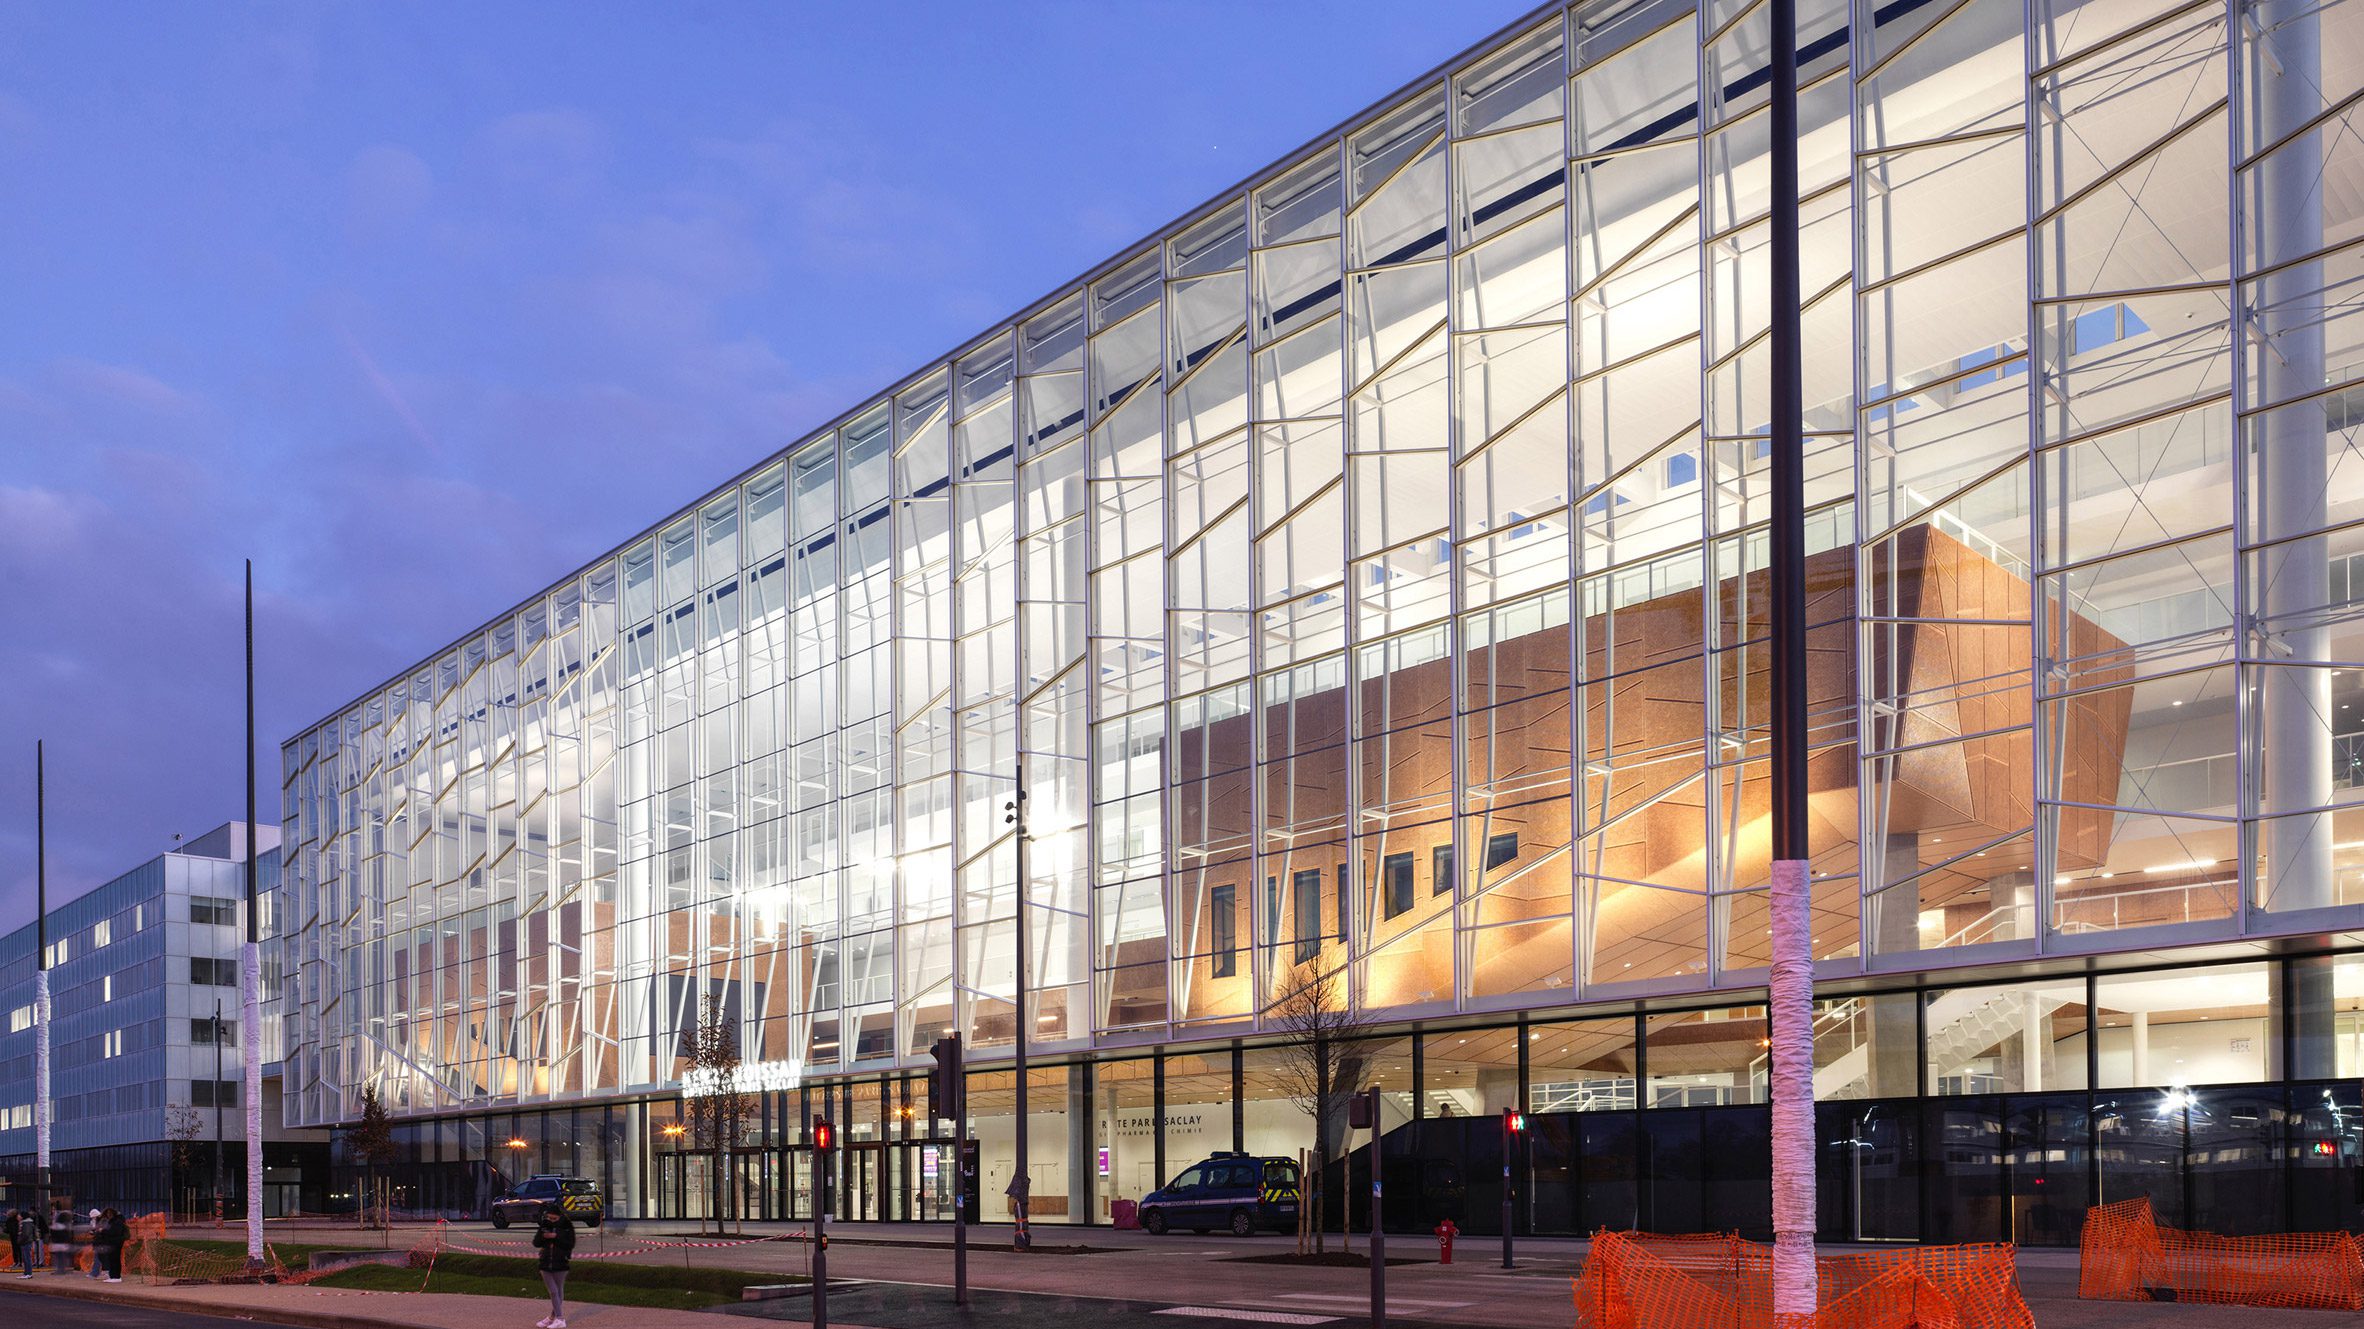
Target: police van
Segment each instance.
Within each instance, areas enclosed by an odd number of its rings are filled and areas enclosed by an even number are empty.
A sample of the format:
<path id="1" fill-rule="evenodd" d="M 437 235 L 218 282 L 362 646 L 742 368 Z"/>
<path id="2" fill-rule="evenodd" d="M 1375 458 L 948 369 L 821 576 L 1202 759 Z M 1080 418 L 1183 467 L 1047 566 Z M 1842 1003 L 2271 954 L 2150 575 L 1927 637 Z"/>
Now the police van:
<path id="1" fill-rule="evenodd" d="M 1203 1162 L 1188 1168 L 1140 1202 L 1139 1221 L 1143 1229 L 1156 1236 L 1178 1227 L 1202 1234 L 1221 1227 L 1242 1238 L 1261 1230 L 1292 1231 L 1296 1224 L 1300 1196 L 1298 1166 L 1296 1160 L 1220 1151 Z"/>

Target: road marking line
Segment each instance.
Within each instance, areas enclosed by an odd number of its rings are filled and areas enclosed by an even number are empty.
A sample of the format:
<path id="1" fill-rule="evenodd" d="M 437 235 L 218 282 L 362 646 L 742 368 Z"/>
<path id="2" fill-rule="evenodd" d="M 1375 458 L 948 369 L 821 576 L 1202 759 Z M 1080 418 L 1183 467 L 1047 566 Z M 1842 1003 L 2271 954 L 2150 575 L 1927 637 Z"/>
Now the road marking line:
<path id="1" fill-rule="evenodd" d="M 1260 1323 L 1295 1325 L 1315 1325 L 1337 1322 L 1341 1317 L 1336 1316 L 1281 1312 L 1247 1310 L 1213 1307 L 1177 1306 L 1151 1312 L 1160 1315 L 1181 1315 Z"/>
<path id="2" fill-rule="evenodd" d="M 1280 1293 L 1274 1299 L 1345 1303 L 1359 1307 L 1368 1305 L 1368 1295 L 1317 1294 L 1309 1293 Z M 1438 1301 L 1390 1297 L 1389 1308 L 1443 1309 L 1467 1307 L 1476 1303 L 1465 1301 Z"/>

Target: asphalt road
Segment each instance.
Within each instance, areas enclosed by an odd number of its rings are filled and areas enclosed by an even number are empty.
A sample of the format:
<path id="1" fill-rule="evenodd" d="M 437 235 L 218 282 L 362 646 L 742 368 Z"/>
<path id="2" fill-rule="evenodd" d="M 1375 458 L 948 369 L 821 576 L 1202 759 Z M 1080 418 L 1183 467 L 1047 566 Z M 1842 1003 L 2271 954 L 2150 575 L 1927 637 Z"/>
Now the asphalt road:
<path id="1" fill-rule="evenodd" d="M 9 1303 L 9 1321 L 27 1329 L 255 1329 L 257 1321 L 153 1310 L 61 1297 L 30 1297 Z"/>
<path id="2" fill-rule="evenodd" d="M 953 1306 L 950 1289 L 891 1283 L 863 1283 L 834 1289 L 828 1303 L 832 1323 L 855 1323 L 880 1329 L 1031 1329 L 1046 1325 L 1088 1325 L 1095 1329 L 1224 1329 L 1228 1325 L 1331 1325 L 1346 1329 L 1369 1325 L 1364 1303 L 1352 1306 L 1278 1302 L 1264 1311 L 1212 1305 L 972 1290 L 968 1308 Z M 809 1298 L 793 1297 L 724 1308 L 726 1314 L 748 1318 L 809 1324 L 813 1314 Z M 1390 1329 L 1451 1329 L 1398 1315 L 1389 1316 Z"/>

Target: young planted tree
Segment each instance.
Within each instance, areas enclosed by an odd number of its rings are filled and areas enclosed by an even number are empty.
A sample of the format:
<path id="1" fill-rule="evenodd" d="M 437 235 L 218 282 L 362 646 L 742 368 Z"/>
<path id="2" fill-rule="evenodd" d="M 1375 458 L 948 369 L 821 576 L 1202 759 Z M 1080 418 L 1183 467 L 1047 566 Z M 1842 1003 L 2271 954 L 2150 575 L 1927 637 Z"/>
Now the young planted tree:
<path id="1" fill-rule="evenodd" d="M 172 1190 L 177 1213 L 180 1201 L 187 1198 L 189 1213 L 195 1214 L 194 1197 L 186 1193 L 193 1189 L 184 1184 L 193 1176 L 197 1155 L 195 1144 L 201 1138 L 202 1122 L 200 1115 L 192 1105 L 172 1102 L 165 1109 L 165 1135 L 171 1146 Z"/>
<path id="2" fill-rule="evenodd" d="M 397 1152 L 390 1121 L 373 1085 L 362 1088 L 360 1120 L 346 1132 L 346 1146 L 351 1156 L 363 1165 L 365 1182 L 361 1206 L 362 1219 L 365 1225 L 380 1226 L 390 1223 L 390 1207 L 381 1199 L 378 1169 L 393 1162 Z"/>
<path id="3" fill-rule="evenodd" d="M 684 1102 L 695 1148 L 711 1151 L 712 1211 L 719 1231 L 727 1214 L 735 1229 L 738 1217 L 733 1169 L 734 1152 L 756 1103 L 742 1086 L 740 1043 L 735 1020 L 718 993 L 705 996 L 691 1044 L 684 1084 Z"/>
<path id="4" fill-rule="evenodd" d="M 1282 977 L 1272 1011 L 1273 1024 L 1283 1033 L 1279 1074 L 1283 1087 L 1313 1122 L 1314 1142 L 1310 1163 L 1300 1184 L 1300 1211 L 1311 1214 L 1316 1254 L 1326 1250 L 1326 1228 L 1317 1199 L 1324 1170 L 1334 1148 L 1342 1158 L 1348 1108 L 1364 1058 L 1359 1040 L 1369 1032 L 1369 1023 L 1351 1007 L 1339 968 L 1323 968 L 1317 959 L 1301 963 Z"/>

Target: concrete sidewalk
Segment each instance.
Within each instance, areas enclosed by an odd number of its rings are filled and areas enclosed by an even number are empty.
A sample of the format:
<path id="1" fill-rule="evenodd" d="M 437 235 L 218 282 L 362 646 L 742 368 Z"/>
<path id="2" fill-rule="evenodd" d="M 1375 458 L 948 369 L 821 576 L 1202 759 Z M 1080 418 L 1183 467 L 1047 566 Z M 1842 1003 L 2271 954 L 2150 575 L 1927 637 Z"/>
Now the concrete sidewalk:
<path id="1" fill-rule="evenodd" d="M 1232 1238 L 1040 1229 L 1041 1244 L 1085 1243 L 1099 1253 L 1018 1255 L 1008 1248 L 1008 1229 L 972 1230 L 970 1285 L 1007 1311 L 999 1316 L 951 1310 L 951 1259 L 940 1227 L 863 1225 L 832 1234 L 829 1267 L 833 1280 L 869 1280 L 873 1290 L 844 1297 L 833 1324 L 848 1312 L 881 1329 L 930 1329 L 937 1325 L 1123 1322 L 1128 1315 L 1157 1315 L 1156 1324 L 1188 1329 L 1193 1307 L 1324 1316 L 1339 1329 L 1368 1320 L 1368 1270 L 1239 1263 L 1242 1257 L 1287 1251 L 1290 1237 Z M 44 1276 L 28 1282 L 0 1278 L 0 1290 L 46 1292 L 329 1329 L 495 1329 L 532 1324 L 541 1303 L 522 1299 L 281 1287 L 153 1287 Z M 1573 1239 L 1521 1240 L 1516 1270 L 1500 1269 L 1498 1243 L 1462 1242 L 1453 1266 L 1434 1263 L 1435 1243 L 1390 1236 L 1389 1255 L 1423 1260 L 1389 1268 L 1390 1321 L 1507 1329 L 1566 1329 L 1572 1318 L 1570 1283 L 1589 1243 Z M 2296 1329 L 2356 1323 L 2356 1316 L 2335 1312 L 2167 1304 L 2086 1302 L 2076 1298 L 2078 1252 L 2041 1248 L 2019 1252 L 2019 1280 L 2040 1329 Z M 628 1230 L 584 1234 L 575 1258 L 598 1258 L 604 1245 L 614 1263 L 706 1267 L 801 1275 L 810 1256 L 806 1242 L 770 1240 L 735 1246 L 648 1247 L 684 1232 L 681 1224 L 641 1223 Z M 569 1316 L 572 1329 L 718 1329 L 717 1312 L 663 1311 L 585 1304 Z M 356 1248 L 408 1246 L 421 1230 L 402 1227 L 386 1238 L 350 1228 L 273 1226 L 270 1241 Z M 525 1255 L 524 1234 L 464 1223 L 449 1229 L 456 1249 Z M 801 1298 L 767 1304 L 757 1314 L 793 1322 L 810 1316 Z M 769 1225 L 764 1235 L 782 1234 L 793 1225 Z"/>

